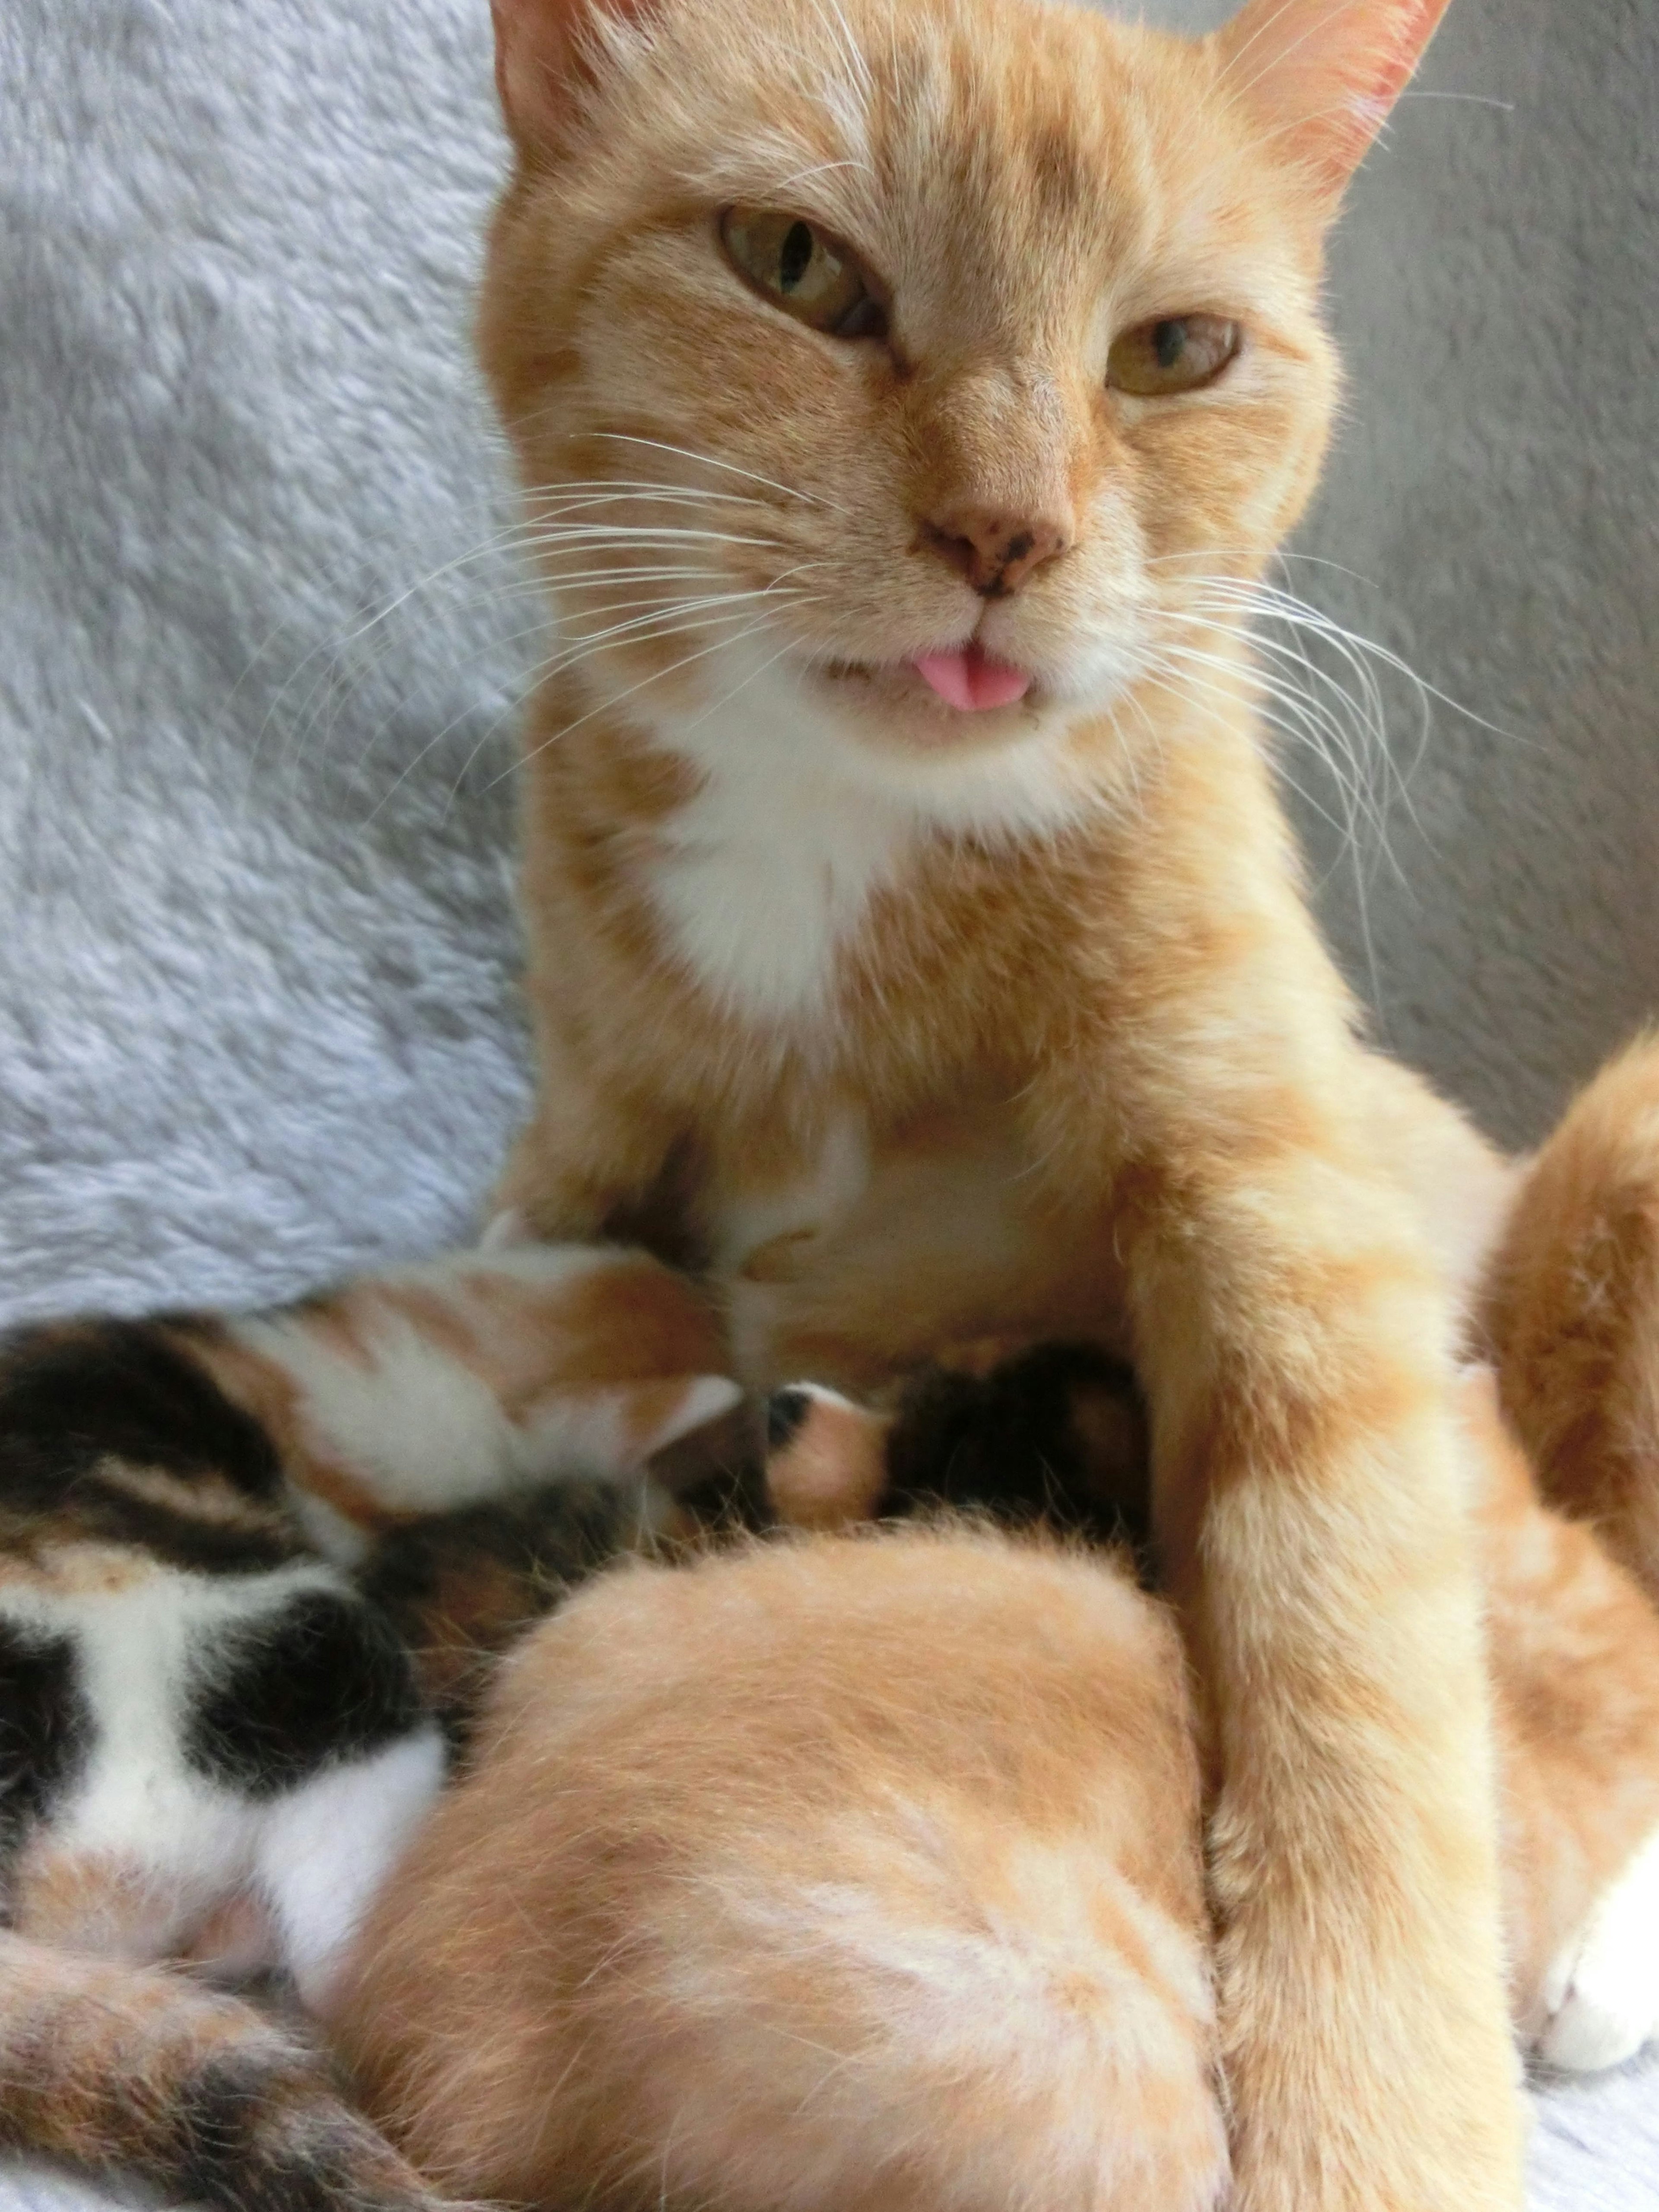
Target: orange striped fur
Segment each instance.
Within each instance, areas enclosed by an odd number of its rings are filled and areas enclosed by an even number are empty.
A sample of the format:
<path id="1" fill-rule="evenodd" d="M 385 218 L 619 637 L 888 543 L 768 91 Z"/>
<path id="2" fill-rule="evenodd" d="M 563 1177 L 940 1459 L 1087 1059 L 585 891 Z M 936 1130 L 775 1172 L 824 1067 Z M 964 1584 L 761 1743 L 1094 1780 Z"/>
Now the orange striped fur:
<path id="1" fill-rule="evenodd" d="M 1204 2212 L 1224 2200 L 1228 2176 L 1201 1888 L 1195 1741 L 1173 1623 L 1113 1559 L 939 1521 L 849 1541 L 823 1534 L 878 1508 L 890 1419 L 817 1394 L 769 1462 L 772 1498 L 810 1539 L 605 1580 L 531 1638 L 500 1678 L 471 1767 L 380 1903 L 333 2029 L 372 2112 L 441 2186 L 550 2208 L 727 2205 L 735 2212 L 985 2212 L 1066 2202 L 1110 2212 Z M 1597 1903 L 1659 1832 L 1659 1615 L 1589 1532 L 1545 1509 L 1499 1417 L 1490 1371 L 1471 1370 L 1461 1395 L 1479 1474 L 1475 1519 L 1496 1714 L 1509 2006 L 1522 2047 L 1575 2064 L 1626 2055 L 1581 1968 Z M 1659 1929 L 1636 1923 L 1645 2024 L 1659 2027 Z"/>
<path id="2" fill-rule="evenodd" d="M 1520 2203 L 1521 2107 L 1505 2018 L 1489 1711 L 1467 1510 L 1471 1471 L 1450 1397 L 1462 1294 L 1504 1195 L 1504 1174 L 1460 1124 L 1355 1042 L 1352 1007 L 1310 922 L 1265 751 L 1243 599 L 1313 489 L 1338 385 L 1318 301 L 1324 236 L 1342 185 L 1439 15 L 1435 0 L 1256 0 L 1218 38 L 1192 44 L 1037 0 L 496 0 L 501 79 L 517 159 L 491 234 L 482 355 L 526 482 L 532 535 L 565 638 L 527 720 L 524 884 L 541 1089 L 506 1194 L 548 1237 L 622 1233 L 702 1262 L 727 1297 L 740 1371 L 762 1384 L 804 1372 L 863 1389 L 963 1336 L 1085 1332 L 1134 1358 L 1152 1401 L 1157 1516 L 1200 1684 L 1212 1799 L 1207 1862 L 1241 2212 L 1492 2212 Z M 723 209 L 782 210 L 866 270 L 885 334 L 842 342 L 758 297 L 721 248 Z M 1196 314 L 1237 323 L 1243 343 L 1215 383 L 1164 401 L 1114 381 L 1117 338 Z M 936 656 L 1018 672 L 1023 697 L 970 716 L 924 674 Z M 1409 1176 L 1454 1204 L 1413 1206 Z"/>

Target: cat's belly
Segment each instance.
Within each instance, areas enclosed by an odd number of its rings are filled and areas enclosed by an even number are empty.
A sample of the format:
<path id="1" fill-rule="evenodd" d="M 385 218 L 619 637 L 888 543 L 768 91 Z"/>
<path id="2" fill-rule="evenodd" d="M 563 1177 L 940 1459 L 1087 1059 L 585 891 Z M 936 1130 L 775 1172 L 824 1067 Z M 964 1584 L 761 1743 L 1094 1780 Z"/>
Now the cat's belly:
<path id="1" fill-rule="evenodd" d="M 742 1380 L 757 1390 L 800 1378 L 866 1392 L 939 1354 L 987 1338 L 1017 1343 L 1082 1336 L 1123 1350 L 1122 1274 L 1104 1212 L 1056 1206 L 1006 1109 L 975 1106 L 934 1115 L 874 1144 L 852 1118 L 834 1125 L 817 1160 L 790 1184 L 758 1189 L 731 1172 L 716 1206 L 716 1270 L 728 1297 L 733 1352 Z"/>
<path id="2" fill-rule="evenodd" d="M 1052 1192 L 1006 1104 L 977 1103 L 943 1109 L 873 1142 L 855 1113 L 833 1123 L 817 1158 L 782 1181 L 752 1180 L 740 1159 L 726 1162 L 715 1181 L 714 1273 L 727 1293 L 733 1354 L 741 1379 L 756 1389 L 793 1380 L 817 1380 L 855 1392 L 868 1391 L 933 1358 L 984 1339 L 1007 1340 L 1008 1348 L 1045 1339 L 1088 1339 L 1127 1358 L 1125 1277 L 1107 1209 L 1067 1206 Z M 1516 1171 L 1408 1069 L 1367 1054 L 1362 1105 L 1376 1161 L 1395 1177 L 1455 1300 L 1468 1302 L 1514 1192 Z"/>

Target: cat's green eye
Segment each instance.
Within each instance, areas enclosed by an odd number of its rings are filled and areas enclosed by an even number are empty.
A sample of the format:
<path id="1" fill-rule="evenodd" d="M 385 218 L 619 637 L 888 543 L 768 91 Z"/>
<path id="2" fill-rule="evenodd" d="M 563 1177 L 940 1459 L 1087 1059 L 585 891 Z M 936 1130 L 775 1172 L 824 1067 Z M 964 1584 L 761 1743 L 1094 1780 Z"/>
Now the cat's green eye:
<path id="1" fill-rule="evenodd" d="M 1189 392 L 1213 381 L 1237 356 L 1243 336 L 1240 324 L 1213 314 L 1196 313 L 1157 319 L 1121 333 L 1110 348 L 1107 382 L 1113 388 L 1137 397 L 1155 398 Z"/>
<path id="2" fill-rule="evenodd" d="M 847 249 L 807 221 L 782 211 L 738 205 L 726 209 L 720 218 L 720 233 L 726 252 L 737 270 L 756 290 L 796 319 L 827 334 L 847 339 L 885 336 L 887 315 L 872 283 Z"/>

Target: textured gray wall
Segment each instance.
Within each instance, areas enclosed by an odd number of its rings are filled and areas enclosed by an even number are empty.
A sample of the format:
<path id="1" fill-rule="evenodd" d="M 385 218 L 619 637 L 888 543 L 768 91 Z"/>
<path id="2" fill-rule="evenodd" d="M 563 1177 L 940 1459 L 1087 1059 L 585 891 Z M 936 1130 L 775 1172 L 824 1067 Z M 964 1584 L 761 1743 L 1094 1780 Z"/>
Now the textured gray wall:
<path id="1" fill-rule="evenodd" d="M 1476 92 L 1514 103 L 1507 114 L 1433 98 L 1409 103 L 1340 244 L 1334 273 L 1337 320 L 1356 373 L 1351 425 L 1307 544 L 1377 580 L 1401 643 L 1419 667 L 1507 735 L 1443 713 L 1414 792 L 1425 836 L 1400 838 L 1407 889 L 1381 880 L 1372 905 L 1384 1020 L 1400 1048 L 1432 1066 L 1507 1136 L 1529 1139 L 1611 1045 L 1659 1008 L 1659 6 L 1648 0 L 1460 0 L 1432 53 L 1425 88 Z M 1352 946 L 1352 909 L 1336 925 Z"/>

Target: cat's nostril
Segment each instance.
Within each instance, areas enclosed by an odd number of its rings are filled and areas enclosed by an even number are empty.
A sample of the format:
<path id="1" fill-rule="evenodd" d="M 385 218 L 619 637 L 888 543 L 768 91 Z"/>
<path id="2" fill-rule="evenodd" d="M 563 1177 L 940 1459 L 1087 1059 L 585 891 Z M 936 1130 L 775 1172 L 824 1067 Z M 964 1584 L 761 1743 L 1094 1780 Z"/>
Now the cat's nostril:
<path id="1" fill-rule="evenodd" d="M 1036 569 L 1067 550 L 1068 533 L 1056 520 L 1019 516 L 989 509 L 956 507 L 922 519 L 919 540 L 944 559 L 984 598 L 1005 597 L 1017 592 Z"/>

